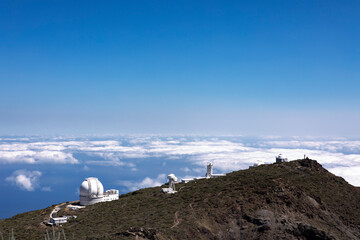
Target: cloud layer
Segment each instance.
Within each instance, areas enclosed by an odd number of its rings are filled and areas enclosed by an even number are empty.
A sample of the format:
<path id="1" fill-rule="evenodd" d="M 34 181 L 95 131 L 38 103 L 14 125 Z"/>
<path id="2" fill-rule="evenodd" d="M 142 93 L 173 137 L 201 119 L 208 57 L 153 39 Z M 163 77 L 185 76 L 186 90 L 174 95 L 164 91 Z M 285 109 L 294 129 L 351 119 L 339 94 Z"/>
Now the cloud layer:
<path id="1" fill-rule="evenodd" d="M 33 138 L 24 138 L 0 139 L 0 164 L 22 163 L 27 164 L 83 164 L 86 169 L 94 165 L 123 167 L 135 170 L 139 169 L 134 160 L 160 158 L 165 162 L 170 161 L 188 162 L 190 169 L 185 172 L 189 175 L 195 175 L 198 168 L 203 167 L 210 161 L 214 163 L 215 171 L 227 172 L 246 168 L 258 160 L 268 163 L 274 162 L 275 156 L 281 153 L 291 160 L 302 158 L 305 154 L 311 158 L 317 160 L 332 172 L 341 176 L 354 185 L 360 186 L 360 178 L 357 173 L 360 168 L 360 139 L 330 139 L 307 137 L 292 137 L 287 139 L 276 136 L 271 136 L 252 138 L 227 136 L 223 137 L 172 136 L 132 136 L 124 137 L 96 139 L 88 138 L 53 138 L 49 139 Z M 145 186 L 153 180 L 149 178 L 137 183 L 123 183 L 130 188 L 137 188 L 137 186 Z M 85 156 L 80 160 L 77 156 L 79 155 Z M 198 166 L 197 170 L 190 165 Z"/>
<path id="2" fill-rule="evenodd" d="M 0 163 L 9 163 L 7 164 L 20 163 L 32 164 L 41 163 L 74 164 L 78 163 L 78 160 L 74 158 L 72 154 L 63 150 L 67 148 L 63 146 L 61 142 L 6 142 L 0 141 Z"/>

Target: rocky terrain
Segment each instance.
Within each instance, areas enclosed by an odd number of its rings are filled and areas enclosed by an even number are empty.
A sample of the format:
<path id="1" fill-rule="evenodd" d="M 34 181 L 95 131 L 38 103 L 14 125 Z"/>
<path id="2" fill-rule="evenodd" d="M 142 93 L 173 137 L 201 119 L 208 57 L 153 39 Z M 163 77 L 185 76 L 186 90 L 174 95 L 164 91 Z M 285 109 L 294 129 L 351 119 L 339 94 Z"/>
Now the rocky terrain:
<path id="1" fill-rule="evenodd" d="M 225 177 L 198 180 L 183 184 L 177 184 L 178 193 L 172 195 L 161 193 L 160 187 L 143 189 L 123 195 L 116 201 L 96 204 L 77 211 L 62 210 L 59 214 L 79 216 L 61 227 L 57 227 L 56 231 L 63 229 L 68 239 L 252 239 L 292 239 L 323 240 L 338 239 L 350 240 L 360 239 L 360 193 L 359 189 L 348 184 L 345 180 L 330 173 L 314 160 L 305 159 L 282 163 L 266 165 L 230 173 Z M 21 214 L 0 221 L 0 231 L 6 234 L 13 229 L 17 239 L 44 239 L 44 234 L 49 227 L 42 224 L 43 219 L 51 212 L 52 207 L 45 209 Z"/>

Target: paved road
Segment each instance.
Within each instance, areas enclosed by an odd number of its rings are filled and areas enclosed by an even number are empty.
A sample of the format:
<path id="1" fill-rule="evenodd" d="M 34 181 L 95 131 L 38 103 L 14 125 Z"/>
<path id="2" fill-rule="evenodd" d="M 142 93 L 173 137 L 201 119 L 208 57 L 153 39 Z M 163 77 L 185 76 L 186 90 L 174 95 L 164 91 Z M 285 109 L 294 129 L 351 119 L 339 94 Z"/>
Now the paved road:
<path id="1" fill-rule="evenodd" d="M 62 203 L 60 204 L 55 206 L 55 207 L 51 213 L 50 214 L 50 218 L 54 218 L 58 216 L 55 215 L 57 215 L 57 211 L 58 212 L 62 209 L 66 207 L 66 203 Z"/>

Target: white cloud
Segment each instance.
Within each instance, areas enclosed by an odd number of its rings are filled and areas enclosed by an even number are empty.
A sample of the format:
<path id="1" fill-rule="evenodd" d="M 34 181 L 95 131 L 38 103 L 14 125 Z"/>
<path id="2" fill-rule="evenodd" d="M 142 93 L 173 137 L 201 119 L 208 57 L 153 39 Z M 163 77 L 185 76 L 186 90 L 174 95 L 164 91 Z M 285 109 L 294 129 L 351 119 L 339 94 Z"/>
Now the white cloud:
<path id="1" fill-rule="evenodd" d="M 132 163 L 124 162 L 117 160 L 109 160 L 111 161 L 103 160 L 92 160 L 85 162 L 90 165 L 105 166 L 125 166 L 129 167 L 134 168 L 136 165 Z"/>
<path id="2" fill-rule="evenodd" d="M 87 166 L 94 165 L 126 167 L 133 171 L 141 167 L 136 166 L 132 160 L 136 159 L 157 158 L 161 160 L 165 169 L 170 161 L 183 161 L 195 166 L 187 166 L 195 173 L 203 173 L 206 163 L 210 161 L 214 163 L 215 172 L 227 172 L 246 168 L 258 160 L 268 163 L 274 162 L 275 156 L 281 153 L 290 160 L 302 158 L 305 154 L 311 158 L 317 160 L 327 168 L 355 168 L 360 167 L 360 140 L 356 139 L 334 138 L 298 137 L 284 138 L 277 136 L 264 136 L 257 138 L 247 138 L 242 136 L 214 137 L 184 136 L 163 137 L 159 136 L 130 136 L 117 139 L 107 139 L 103 140 L 55 138 L 46 140 L 34 138 L 23 141 L 14 139 L 8 143 L 5 139 L 0 139 L 0 163 L 10 164 L 14 163 L 37 164 L 51 163 L 62 164 L 75 164 L 81 162 L 73 156 L 80 154 L 84 156 L 83 164 Z M 339 171 L 340 175 L 354 184 L 360 185 L 360 181 L 356 180 L 351 171 Z M 178 170 L 187 172 L 185 168 Z"/>
<path id="3" fill-rule="evenodd" d="M 20 150 L 14 151 L 1 151 L 0 149 L 0 159 L 1 163 L 27 163 L 32 164 L 36 162 L 33 156 L 34 156 L 35 152 L 26 150 L 24 151 Z"/>
<path id="4" fill-rule="evenodd" d="M 44 142 L 26 143 L 19 143 L 21 142 L 13 143 L 0 143 L 0 163 L 8 163 L 6 164 L 21 163 L 33 164 L 40 163 L 53 163 L 70 164 L 74 164 L 78 163 L 78 160 L 74 158 L 71 153 L 67 153 L 62 151 L 64 148 L 61 146 L 55 146 L 53 142 L 48 143 Z"/>
<path id="5" fill-rule="evenodd" d="M 356 140 L 314 140 L 310 141 L 306 140 L 285 140 L 281 141 L 264 141 L 255 143 L 254 146 L 269 148 L 297 148 L 317 150 L 322 150 L 332 152 L 339 152 L 351 154 L 352 153 L 360 153 L 360 141 Z"/>
<path id="6" fill-rule="evenodd" d="M 65 163 L 69 164 L 74 164 L 78 163 L 78 160 L 73 157 L 72 154 L 58 151 L 42 151 L 34 154 L 34 158 L 37 159 L 35 160 L 41 163 L 60 163 L 65 164 Z"/>
<path id="7" fill-rule="evenodd" d="M 118 181 L 118 185 L 126 187 L 129 191 L 134 191 L 142 188 L 146 188 L 151 187 L 160 186 L 166 182 L 166 174 L 160 174 L 155 178 L 153 178 L 147 177 L 140 181 Z"/>
<path id="8" fill-rule="evenodd" d="M 38 188 L 38 181 L 39 177 L 43 174 L 39 171 L 33 171 L 21 170 L 17 170 L 10 176 L 6 178 L 6 181 L 10 182 L 14 184 L 20 188 L 20 189 L 28 191 L 34 191 L 37 186 Z"/>
<path id="9" fill-rule="evenodd" d="M 360 166 L 355 166 L 357 167 L 341 167 L 329 168 L 328 170 L 334 174 L 342 177 L 349 183 L 355 186 L 360 186 Z"/>

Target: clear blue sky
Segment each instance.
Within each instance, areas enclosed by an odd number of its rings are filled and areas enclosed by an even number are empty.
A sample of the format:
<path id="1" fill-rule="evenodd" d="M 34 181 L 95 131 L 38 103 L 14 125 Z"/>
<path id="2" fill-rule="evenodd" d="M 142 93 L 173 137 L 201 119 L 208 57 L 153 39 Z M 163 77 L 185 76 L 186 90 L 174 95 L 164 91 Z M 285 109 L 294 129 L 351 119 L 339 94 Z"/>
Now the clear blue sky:
<path id="1" fill-rule="evenodd" d="M 189 134 L 235 134 L 314 135 L 359 136 L 360 129 L 360 1 L 311 1 L 91 1 L 4 1 L 0 1 L 0 134 L 119 134 L 136 133 Z"/>

